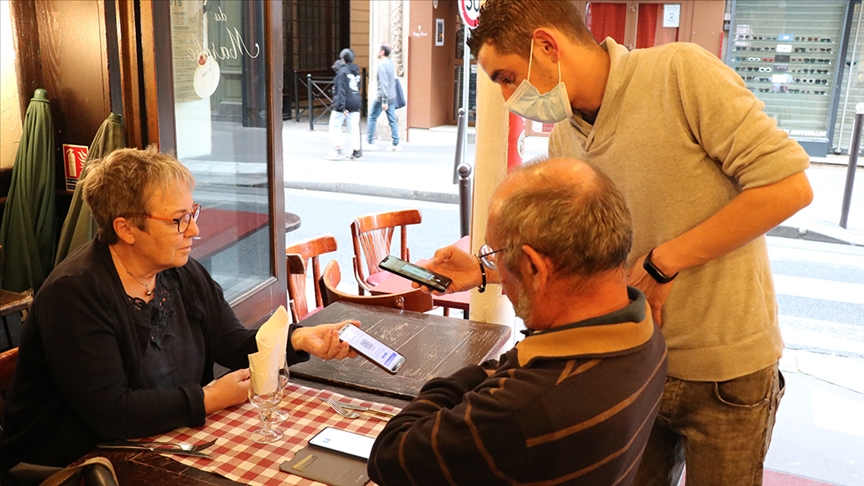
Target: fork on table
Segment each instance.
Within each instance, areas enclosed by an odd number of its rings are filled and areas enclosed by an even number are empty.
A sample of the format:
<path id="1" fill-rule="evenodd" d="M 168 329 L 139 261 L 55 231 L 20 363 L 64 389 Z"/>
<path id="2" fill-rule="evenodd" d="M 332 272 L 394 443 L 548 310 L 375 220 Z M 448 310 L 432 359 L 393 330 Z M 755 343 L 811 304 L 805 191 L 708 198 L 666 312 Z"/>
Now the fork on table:
<path id="1" fill-rule="evenodd" d="M 361 413 L 366 413 L 383 416 L 389 418 L 395 417 L 395 413 L 389 412 L 382 410 L 341 403 L 331 398 L 320 398 L 324 401 L 335 411 L 342 416 L 351 419 L 359 418 Z"/>

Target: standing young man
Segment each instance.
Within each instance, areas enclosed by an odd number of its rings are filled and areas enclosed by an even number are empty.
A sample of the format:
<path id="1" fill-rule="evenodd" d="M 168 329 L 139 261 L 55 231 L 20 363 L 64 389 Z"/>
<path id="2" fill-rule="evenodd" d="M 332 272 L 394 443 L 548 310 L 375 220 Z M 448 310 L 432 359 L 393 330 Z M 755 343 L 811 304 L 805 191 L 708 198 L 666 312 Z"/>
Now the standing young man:
<path id="1" fill-rule="evenodd" d="M 550 137 L 549 156 L 579 158 L 604 170 L 622 191 L 633 214 L 634 244 L 628 259 L 629 283 L 645 293 L 669 347 L 669 370 L 663 401 L 636 478 L 636 484 L 676 485 L 686 460 L 688 482 L 701 485 L 760 485 L 762 468 L 784 384 L 777 365 L 783 348 L 764 234 L 812 201 L 812 191 L 804 172 L 810 161 L 804 150 L 771 120 L 738 75 L 710 53 L 694 45 L 680 43 L 630 51 L 608 38 L 599 45 L 585 26 L 575 1 L 487 0 L 469 44 L 482 69 L 499 85 L 509 110 L 531 119 L 557 124 Z M 481 282 L 478 266 L 457 265 L 453 248 L 439 250 L 429 268 L 457 278 L 452 292 Z"/>
<path id="2" fill-rule="evenodd" d="M 396 89 L 396 82 L 394 66 L 390 58 L 391 48 L 386 44 L 382 44 L 378 53 L 379 62 L 377 72 L 377 93 L 368 120 L 368 139 L 364 149 L 372 151 L 377 150 L 374 140 L 377 121 L 382 111 L 386 112 L 391 131 L 392 143 L 386 150 L 399 152 L 403 149 L 399 143 L 399 129 L 395 111 Z"/>

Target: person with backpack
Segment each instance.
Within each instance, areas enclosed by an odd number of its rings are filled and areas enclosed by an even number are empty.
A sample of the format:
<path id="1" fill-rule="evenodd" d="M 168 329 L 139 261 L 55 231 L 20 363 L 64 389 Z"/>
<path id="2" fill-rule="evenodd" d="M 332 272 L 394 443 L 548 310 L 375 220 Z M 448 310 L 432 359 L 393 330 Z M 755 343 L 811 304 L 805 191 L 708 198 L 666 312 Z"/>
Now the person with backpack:
<path id="1" fill-rule="evenodd" d="M 333 149 L 326 157 L 330 160 L 340 160 L 346 158 L 354 160 L 362 156 L 359 131 L 360 109 L 361 104 L 359 91 L 360 75 L 358 66 L 353 63 L 355 57 L 354 53 L 349 47 L 341 51 L 338 60 L 334 63 L 333 68 L 337 73 L 334 79 L 334 98 L 330 115 L 329 128 Z M 342 128 L 346 120 L 348 121 L 350 144 L 352 151 L 350 155 L 343 153 L 343 135 Z"/>

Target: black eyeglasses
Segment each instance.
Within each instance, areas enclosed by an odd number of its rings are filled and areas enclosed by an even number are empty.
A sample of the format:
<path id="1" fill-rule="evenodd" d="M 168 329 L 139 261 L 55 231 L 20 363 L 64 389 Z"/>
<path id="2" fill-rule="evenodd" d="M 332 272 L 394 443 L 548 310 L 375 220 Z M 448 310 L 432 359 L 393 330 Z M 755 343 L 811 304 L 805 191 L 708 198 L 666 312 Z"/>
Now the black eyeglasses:
<path id="1" fill-rule="evenodd" d="M 178 218 L 168 218 L 149 215 L 129 215 L 133 217 L 139 217 L 173 222 L 177 224 L 177 229 L 180 234 L 184 234 L 188 229 L 192 220 L 197 221 L 201 211 L 201 204 L 194 204 L 192 211 L 183 214 Z"/>
<path id="2" fill-rule="evenodd" d="M 505 250 L 507 248 L 501 248 L 494 251 L 491 246 L 487 244 L 483 244 L 479 250 L 479 254 L 477 256 L 482 265 L 491 270 L 497 270 L 497 264 L 493 255 L 497 253 Z"/>

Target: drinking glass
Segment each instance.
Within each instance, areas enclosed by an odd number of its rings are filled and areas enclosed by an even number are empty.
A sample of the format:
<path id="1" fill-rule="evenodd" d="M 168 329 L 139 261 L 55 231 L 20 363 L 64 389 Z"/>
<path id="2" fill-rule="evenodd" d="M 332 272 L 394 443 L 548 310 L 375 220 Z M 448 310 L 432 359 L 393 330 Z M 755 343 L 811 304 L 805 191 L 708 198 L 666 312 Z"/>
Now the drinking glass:
<path id="1" fill-rule="evenodd" d="M 279 371 L 278 384 L 279 389 L 283 391 L 283 399 L 284 397 L 284 391 L 287 387 L 289 383 L 290 373 L 287 361 L 284 357 L 282 360 L 282 366 Z M 287 420 L 290 415 L 287 411 L 283 410 L 278 404 L 271 417 L 271 423 L 276 424 L 280 424 Z"/>
<path id="2" fill-rule="evenodd" d="M 266 380 L 271 378 L 276 380 L 277 385 L 274 391 L 267 393 L 256 393 L 254 385 L 249 389 L 249 396 L 250 404 L 258 410 L 259 419 L 261 423 L 261 427 L 252 432 L 252 438 L 255 442 L 262 443 L 271 443 L 282 439 L 283 435 L 282 432 L 274 427 L 273 416 L 274 409 L 277 408 L 282 399 L 283 389 L 279 386 L 278 371 L 268 373 L 263 373 L 257 376 L 253 376 L 253 385 L 256 378 Z"/>

